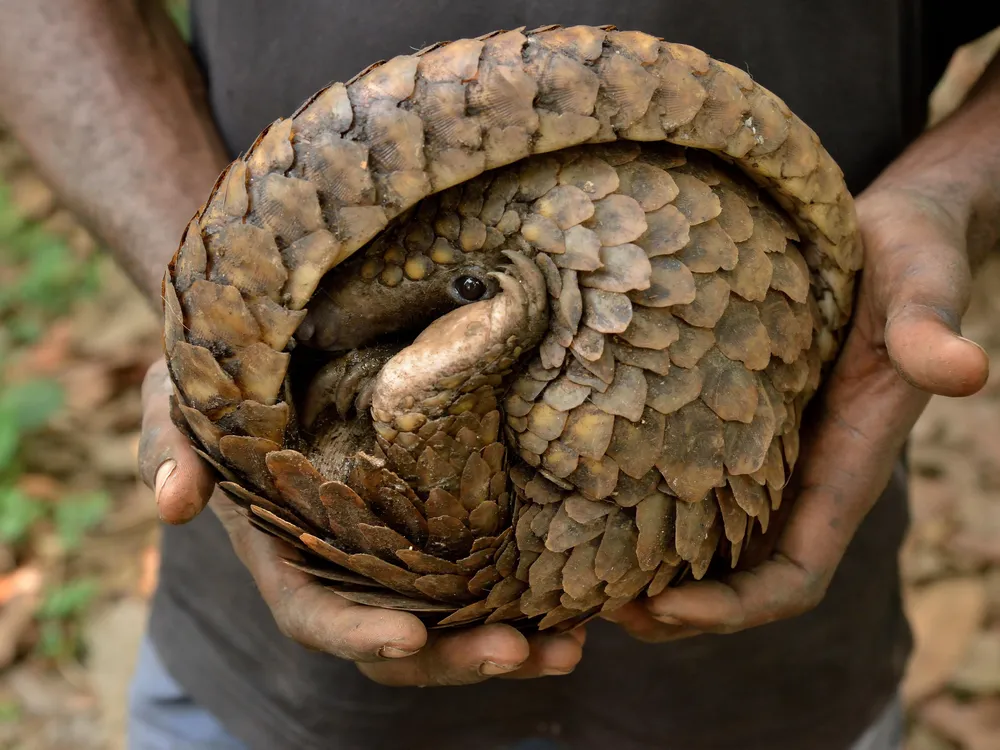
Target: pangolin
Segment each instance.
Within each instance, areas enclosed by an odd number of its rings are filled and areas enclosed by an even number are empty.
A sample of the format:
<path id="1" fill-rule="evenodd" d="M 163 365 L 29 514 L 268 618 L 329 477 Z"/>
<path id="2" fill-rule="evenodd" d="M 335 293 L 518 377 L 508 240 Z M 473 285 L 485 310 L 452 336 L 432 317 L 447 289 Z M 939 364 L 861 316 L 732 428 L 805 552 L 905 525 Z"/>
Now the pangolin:
<path id="1" fill-rule="evenodd" d="M 782 101 L 742 71 L 691 47 L 612 27 L 548 27 L 443 43 L 372 66 L 347 83 L 334 83 L 270 126 L 224 173 L 184 233 L 164 280 L 164 345 L 174 386 L 173 417 L 219 474 L 220 485 L 254 524 L 300 548 L 303 561 L 292 561 L 352 601 L 413 612 L 435 627 L 504 621 L 526 629 L 567 628 L 680 581 L 736 564 L 756 527 L 765 530 L 796 462 L 803 410 L 836 355 L 851 314 L 854 283 L 862 258 L 853 201 L 836 164 L 815 135 Z"/>

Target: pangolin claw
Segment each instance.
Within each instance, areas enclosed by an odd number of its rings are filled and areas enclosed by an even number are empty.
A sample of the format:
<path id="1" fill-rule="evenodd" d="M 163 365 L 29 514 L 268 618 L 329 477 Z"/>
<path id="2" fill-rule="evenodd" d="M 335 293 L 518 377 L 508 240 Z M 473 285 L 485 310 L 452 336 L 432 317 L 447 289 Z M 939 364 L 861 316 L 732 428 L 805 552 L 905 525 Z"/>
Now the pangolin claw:
<path id="1" fill-rule="evenodd" d="M 544 333 L 548 323 L 547 317 L 548 299 L 545 278 L 538 266 L 522 253 L 505 249 L 502 254 L 512 262 L 506 273 L 492 274 L 498 281 L 505 294 L 509 295 L 520 304 L 524 321 L 530 329 L 529 338 L 539 337 Z"/>
<path id="2" fill-rule="evenodd" d="M 347 419 L 353 410 L 359 414 L 366 412 L 371 403 L 372 390 L 376 377 L 384 365 L 399 351 L 400 347 L 392 345 L 380 345 L 369 348 L 350 352 L 324 365 L 310 383 L 302 408 L 301 419 L 306 430 L 312 428 L 318 418 L 332 406 L 340 419 Z"/>

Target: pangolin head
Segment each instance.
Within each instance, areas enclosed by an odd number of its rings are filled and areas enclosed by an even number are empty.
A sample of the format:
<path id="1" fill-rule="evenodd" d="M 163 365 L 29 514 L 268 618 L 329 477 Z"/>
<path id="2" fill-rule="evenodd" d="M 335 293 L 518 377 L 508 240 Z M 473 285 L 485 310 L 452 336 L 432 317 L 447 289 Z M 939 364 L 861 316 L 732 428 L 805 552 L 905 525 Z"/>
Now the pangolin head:
<path id="1" fill-rule="evenodd" d="M 408 216 L 392 230 L 382 234 L 364 251 L 329 274 L 309 304 L 307 315 L 296 334 L 296 339 L 310 347 L 331 352 L 340 352 L 362 348 L 395 335 L 420 331 L 435 319 L 456 308 L 491 299 L 499 292 L 500 286 L 493 273 L 500 271 L 506 260 L 499 248 L 463 251 L 459 242 L 433 234 L 434 229 Z M 406 237 L 418 235 L 431 238 L 427 252 L 408 253 L 404 243 L 414 245 Z"/>
<path id="2" fill-rule="evenodd" d="M 537 345 L 548 328 L 549 291 L 558 285 L 559 272 L 547 254 L 527 239 L 537 239 L 540 231 L 531 196 L 507 170 L 449 189 L 425 200 L 402 215 L 355 256 L 326 276 L 308 306 L 306 316 L 295 336 L 307 348 L 326 352 L 334 358 L 313 377 L 301 412 L 308 426 L 332 404 L 341 418 L 375 404 L 390 412 L 400 411 L 402 401 L 431 396 L 443 383 L 470 372 L 486 359 L 519 347 L 522 353 Z"/>

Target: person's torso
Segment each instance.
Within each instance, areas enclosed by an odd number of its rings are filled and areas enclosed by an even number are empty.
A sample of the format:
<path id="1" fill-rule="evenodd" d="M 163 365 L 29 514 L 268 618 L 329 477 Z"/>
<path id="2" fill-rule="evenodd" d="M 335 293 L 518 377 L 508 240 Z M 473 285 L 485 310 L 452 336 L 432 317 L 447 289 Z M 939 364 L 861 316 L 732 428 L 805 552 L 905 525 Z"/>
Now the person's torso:
<path id="1" fill-rule="evenodd" d="M 194 0 L 194 43 L 210 81 L 211 104 L 232 155 L 244 150 L 267 124 L 294 111 L 303 100 L 330 81 L 346 80 L 371 63 L 418 50 L 433 42 L 480 35 L 495 30 L 558 24 L 614 25 L 697 46 L 712 56 L 749 71 L 756 80 L 779 95 L 815 131 L 844 170 L 853 190 L 862 187 L 900 148 L 923 118 L 921 84 L 917 73 L 920 49 L 916 3 L 905 0 L 838 0 L 834 2 L 707 0 L 522 0 L 365 0 L 361 2 L 302 0 L 286 2 Z"/>
<path id="2" fill-rule="evenodd" d="M 161 581 L 151 627 L 163 660 L 186 689 L 252 746 L 265 748 L 499 747 L 500 738 L 539 734 L 566 737 L 574 748 L 620 747 L 695 750 L 713 748 L 841 750 L 863 730 L 894 692 L 909 645 L 900 607 L 896 556 L 906 523 L 904 481 L 898 473 L 891 488 L 863 525 L 820 608 L 806 616 L 740 634 L 652 646 L 633 641 L 606 622 L 592 625 L 583 663 L 571 677 L 528 681 L 496 681 L 466 688 L 386 689 L 365 680 L 352 665 L 302 648 L 282 637 L 211 513 L 184 527 L 165 529 Z M 330 81 L 346 80 L 373 62 L 414 51 L 436 41 L 481 35 L 493 30 L 558 24 L 612 24 L 693 45 L 752 74 L 755 79 L 781 96 L 821 137 L 857 192 L 898 152 L 921 125 L 926 84 L 918 73 L 923 63 L 915 3 L 904 0 L 755 0 L 604 0 L 490 0 L 282 0 L 193 0 L 193 46 L 207 79 L 212 110 L 232 156 L 245 150 L 264 126 L 293 112 L 305 98 Z"/>

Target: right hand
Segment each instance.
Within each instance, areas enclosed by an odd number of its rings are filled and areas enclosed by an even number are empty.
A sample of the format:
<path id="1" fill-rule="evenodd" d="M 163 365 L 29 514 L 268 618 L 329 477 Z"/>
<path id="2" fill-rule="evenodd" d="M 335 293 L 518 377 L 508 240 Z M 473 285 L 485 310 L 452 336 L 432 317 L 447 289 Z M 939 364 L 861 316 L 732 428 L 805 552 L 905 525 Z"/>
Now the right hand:
<path id="1" fill-rule="evenodd" d="M 173 424 L 168 413 L 171 386 L 165 361 L 161 359 L 148 370 L 142 389 L 143 421 L 138 463 L 143 481 L 154 490 L 161 521 L 177 525 L 191 520 L 208 504 L 225 527 L 236 554 L 248 569 L 282 633 L 306 647 L 356 662 L 363 674 L 378 683 L 393 686 L 461 685 L 481 682 L 493 676 L 518 679 L 571 673 L 580 659 L 585 635 L 582 627 L 561 635 L 535 635 L 529 638 L 507 625 L 489 625 L 430 634 L 418 618 L 409 613 L 361 605 L 342 599 L 313 578 L 281 561 L 302 559 L 296 548 L 253 527 L 224 493 L 215 489 L 213 470 L 193 451 L 187 439 Z"/>

